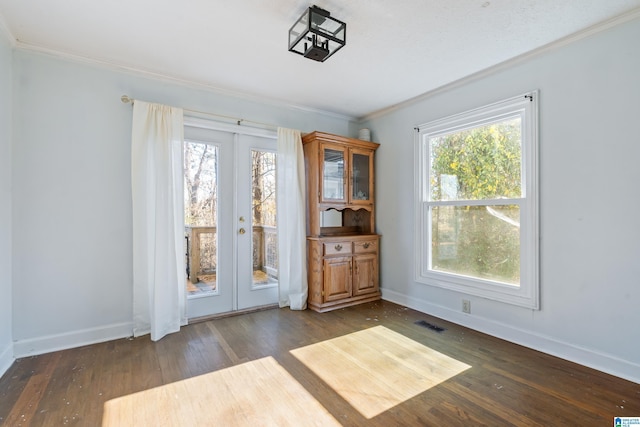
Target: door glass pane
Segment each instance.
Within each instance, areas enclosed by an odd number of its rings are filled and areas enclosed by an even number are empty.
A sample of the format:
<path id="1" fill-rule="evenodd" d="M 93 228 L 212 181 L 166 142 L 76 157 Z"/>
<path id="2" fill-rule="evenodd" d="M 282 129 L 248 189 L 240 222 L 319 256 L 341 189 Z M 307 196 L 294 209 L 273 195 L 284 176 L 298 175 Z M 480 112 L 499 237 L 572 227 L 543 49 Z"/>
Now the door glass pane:
<path id="1" fill-rule="evenodd" d="M 436 206 L 431 209 L 432 238 L 431 265 L 432 270 L 472 277 L 492 280 L 513 285 L 520 285 L 520 210 L 518 205 L 502 206 L 497 205 L 491 206 Z"/>
<path id="2" fill-rule="evenodd" d="M 277 236 L 276 221 L 277 216 L 276 207 L 276 153 L 272 152 L 253 149 L 251 153 L 252 163 L 252 245 L 253 287 L 276 286 L 278 278 Z"/>
<path id="3" fill-rule="evenodd" d="M 324 152 L 323 188 L 323 199 L 343 200 L 345 199 L 344 188 L 344 168 L 345 160 L 343 151 L 329 149 L 325 149 Z"/>
<path id="4" fill-rule="evenodd" d="M 370 197 L 369 193 L 370 185 L 369 174 L 370 176 L 369 163 L 370 156 L 357 153 L 353 154 L 352 173 L 352 200 L 369 200 Z"/>
<path id="5" fill-rule="evenodd" d="M 185 239 L 187 262 L 187 283 L 188 297 L 193 297 L 217 293 L 217 251 L 218 161 L 218 148 L 212 145 L 194 142 L 184 142 L 184 197 Z"/>

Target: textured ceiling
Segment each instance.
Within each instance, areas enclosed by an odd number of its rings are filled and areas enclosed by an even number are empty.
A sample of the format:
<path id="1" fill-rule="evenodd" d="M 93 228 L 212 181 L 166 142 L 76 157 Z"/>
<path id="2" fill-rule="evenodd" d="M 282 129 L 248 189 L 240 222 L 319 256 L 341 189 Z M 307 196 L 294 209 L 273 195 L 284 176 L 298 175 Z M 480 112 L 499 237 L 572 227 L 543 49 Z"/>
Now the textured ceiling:
<path id="1" fill-rule="evenodd" d="M 347 1 L 329 0 L 306 1 L 296 0 L 183 0 L 179 1 L 121 0 L 98 1 L 80 0 L 0 0 L 0 20 L 19 48 L 41 50 L 98 61 L 211 87 L 220 90 L 359 118 L 392 106 L 550 43 L 640 7 L 640 0 L 352 0 Z M 287 51 L 287 31 L 301 13 L 313 4 L 330 11 L 332 16 L 347 23 L 347 45 L 324 63 L 315 62 Z"/>

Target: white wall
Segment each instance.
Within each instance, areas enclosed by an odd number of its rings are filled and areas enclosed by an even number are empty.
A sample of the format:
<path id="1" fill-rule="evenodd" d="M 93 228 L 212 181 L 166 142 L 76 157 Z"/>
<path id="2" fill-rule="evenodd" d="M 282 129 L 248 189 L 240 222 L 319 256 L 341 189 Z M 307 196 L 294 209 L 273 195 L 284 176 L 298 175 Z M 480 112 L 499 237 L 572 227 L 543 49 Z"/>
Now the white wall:
<path id="1" fill-rule="evenodd" d="M 381 271 L 384 297 L 493 334 L 640 382 L 640 341 L 637 337 L 640 267 L 640 228 L 636 219 L 640 204 L 636 183 L 640 182 L 638 120 L 640 113 L 640 52 L 633 41 L 640 40 L 640 24 L 637 20 L 564 47 L 558 48 L 434 95 L 363 124 L 371 128 L 375 141 L 383 143 L 377 153 L 377 225 L 382 238 Z M 10 44 L 0 36 L 0 333 L 0 369 L 4 357 L 12 361 L 11 343 L 14 339 L 16 357 L 129 335 L 131 328 L 131 217 L 129 157 L 131 107 L 120 102 L 122 93 L 145 100 L 230 115 L 310 131 L 316 129 L 351 136 L 360 126 L 341 118 L 252 101 L 146 78 L 138 75 L 19 50 L 12 53 Z M 463 295 L 415 283 L 412 276 L 413 242 L 413 126 L 520 93 L 540 88 L 541 182 L 541 311 L 533 311 L 472 297 L 472 316 L 460 314 Z"/>
<path id="2" fill-rule="evenodd" d="M 373 119 L 364 125 L 370 127 L 376 141 L 382 143 L 376 157 L 377 227 L 382 236 L 381 259 L 381 282 L 384 298 L 400 302 L 428 313 L 618 375 L 640 383 L 640 341 L 638 333 L 640 322 L 640 192 L 638 188 L 640 181 L 640 48 L 640 20 L 637 19 L 562 47 L 558 47 L 434 94 Z M 540 151 L 541 311 L 533 311 L 416 283 L 413 277 L 413 187 L 414 126 L 528 91 L 540 89 Z M 461 314 L 461 298 L 471 300 L 472 315 Z"/>
<path id="3" fill-rule="evenodd" d="M 12 47 L 2 28 L 0 28 L 0 376 L 7 370 L 13 361 L 12 312 L 12 305 L 11 242 L 12 238 L 11 221 L 12 192 L 11 177 L 12 166 L 11 161 L 12 113 Z"/>
<path id="4" fill-rule="evenodd" d="M 17 50 L 14 54 L 14 83 L 13 212 L 13 261 L 14 295 L 13 318 L 16 357 L 130 335 L 132 319 L 132 269 L 130 161 L 131 106 L 121 103 L 120 98 L 124 93 L 138 99 L 233 116 L 299 129 L 305 133 L 316 129 L 347 135 L 350 124 L 348 119 L 221 95 L 205 90 L 149 79 L 142 76 L 25 51 Z"/>

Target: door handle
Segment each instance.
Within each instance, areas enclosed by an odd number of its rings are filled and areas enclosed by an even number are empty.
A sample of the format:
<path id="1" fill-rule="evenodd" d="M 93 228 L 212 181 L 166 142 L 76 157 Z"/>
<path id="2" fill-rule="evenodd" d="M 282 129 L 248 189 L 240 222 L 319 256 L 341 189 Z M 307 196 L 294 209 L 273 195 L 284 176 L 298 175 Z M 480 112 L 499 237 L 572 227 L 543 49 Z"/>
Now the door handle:
<path id="1" fill-rule="evenodd" d="M 244 228 L 240 228 L 238 232 L 238 233 L 242 235 L 246 233 L 246 230 Z"/>

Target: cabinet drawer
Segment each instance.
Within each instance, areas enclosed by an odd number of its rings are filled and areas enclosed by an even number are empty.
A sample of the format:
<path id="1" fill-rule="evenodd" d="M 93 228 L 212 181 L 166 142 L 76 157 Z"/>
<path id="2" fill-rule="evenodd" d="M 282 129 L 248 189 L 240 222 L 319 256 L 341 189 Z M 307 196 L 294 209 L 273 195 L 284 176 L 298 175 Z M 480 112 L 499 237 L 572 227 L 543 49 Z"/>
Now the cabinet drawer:
<path id="1" fill-rule="evenodd" d="M 352 252 L 351 241 L 341 241 L 339 242 L 328 242 L 323 244 L 324 248 L 324 255 L 336 255 L 351 254 Z"/>
<path id="2" fill-rule="evenodd" d="M 378 251 L 378 240 L 368 240 L 366 241 L 358 241 L 354 242 L 354 253 L 374 253 Z"/>

